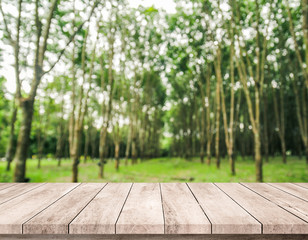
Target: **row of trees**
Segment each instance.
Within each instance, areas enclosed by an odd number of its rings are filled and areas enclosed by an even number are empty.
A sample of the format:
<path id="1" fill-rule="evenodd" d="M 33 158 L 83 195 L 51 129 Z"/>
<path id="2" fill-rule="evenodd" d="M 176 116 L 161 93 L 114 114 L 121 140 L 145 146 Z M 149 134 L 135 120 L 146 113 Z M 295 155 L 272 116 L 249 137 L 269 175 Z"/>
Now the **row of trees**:
<path id="1" fill-rule="evenodd" d="M 262 157 L 268 158 L 270 153 L 280 152 L 285 163 L 288 150 L 298 154 L 304 149 L 308 164 L 307 71 L 308 57 L 307 0 L 296 1 L 291 4 L 280 0 L 264 1 L 199 1 L 176 0 L 176 13 L 171 14 L 149 7 L 129 8 L 125 0 L 91 1 L 52 1 L 38 0 L 31 2 L 21 0 L 13 1 L 0 0 L 0 10 L 2 19 L 1 32 L 3 37 L 2 68 L 8 68 L 10 58 L 14 67 L 16 91 L 12 96 L 4 90 L 5 81 L 12 81 L 5 73 L 1 81 L 0 119 L 3 123 L 0 129 L 2 151 L 5 155 L 9 171 L 12 160 L 16 162 L 14 181 L 21 182 L 26 180 L 26 159 L 36 154 L 39 168 L 42 157 L 49 153 L 58 159 L 59 167 L 63 157 L 70 157 L 72 161 L 72 181 L 78 182 L 78 166 L 82 154 L 86 162 L 88 157 L 99 158 L 99 177 L 104 178 L 104 166 L 107 157 L 115 157 L 115 167 L 119 170 L 120 158 L 131 159 L 134 165 L 138 158 L 144 159 L 165 155 L 189 158 L 199 155 L 201 162 L 211 163 L 211 158 L 215 155 L 215 163 L 219 169 L 221 155 L 228 155 L 231 173 L 236 174 L 235 160 L 236 154 L 253 155 L 256 165 L 256 181 L 262 181 Z"/>
<path id="2" fill-rule="evenodd" d="M 292 149 L 294 153 L 299 151 L 298 146 L 304 145 L 306 159 L 308 164 L 307 136 L 308 132 L 307 125 L 307 40 L 307 1 L 293 1 L 292 10 L 287 1 L 271 1 L 204 1 L 184 2 L 175 15 L 170 16 L 171 27 L 169 49 L 170 61 L 173 65 L 168 75 L 173 88 L 171 97 L 174 102 L 171 118 L 171 130 L 175 139 L 173 143 L 174 155 L 191 156 L 195 155 L 196 145 L 200 150 L 201 163 L 206 152 L 208 165 L 214 151 L 216 166 L 220 166 L 221 143 L 224 151 L 228 156 L 230 164 L 231 173 L 235 175 L 235 153 L 240 152 L 253 154 L 256 166 L 256 181 L 262 181 L 262 154 L 268 161 L 269 145 L 274 145 L 275 141 L 269 142 L 269 135 L 277 135 L 280 143 L 278 148 L 285 164 L 288 140 L 288 149 Z M 253 148 L 246 145 L 251 139 Z M 182 41 L 175 41 L 179 36 Z M 183 101 L 178 101 L 181 95 Z"/>

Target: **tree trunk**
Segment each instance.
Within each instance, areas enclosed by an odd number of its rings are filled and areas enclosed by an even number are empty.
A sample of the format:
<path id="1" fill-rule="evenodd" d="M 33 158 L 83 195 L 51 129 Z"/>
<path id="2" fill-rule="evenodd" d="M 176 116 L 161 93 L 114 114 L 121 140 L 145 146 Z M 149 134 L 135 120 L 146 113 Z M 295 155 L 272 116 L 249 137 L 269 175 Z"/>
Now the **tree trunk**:
<path id="1" fill-rule="evenodd" d="M 261 148 L 260 135 L 258 134 L 254 134 L 254 141 L 255 149 L 254 147 L 255 155 L 256 173 L 256 181 L 261 182 L 263 181 L 263 174 L 262 165 Z"/>
<path id="2" fill-rule="evenodd" d="M 75 138 L 73 147 L 73 151 L 71 155 L 72 159 L 73 159 L 72 174 L 72 182 L 78 182 L 78 166 L 80 162 L 79 157 L 80 159 L 80 152 L 82 133 L 82 129 L 83 125 L 80 126 L 76 125 L 75 132 Z"/>
<path id="3" fill-rule="evenodd" d="M 222 79 L 221 74 L 221 60 L 220 45 L 217 50 L 217 53 L 215 63 L 215 69 L 217 82 L 216 83 L 216 124 L 215 129 L 216 127 L 215 136 L 215 149 L 216 165 L 219 170 L 220 167 L 220 153 L 219 145 L 220 121 L 220 113 L 221 109 L 220 98 L 220 91 Z"/>
<path id="4" fill-rule="evenodd" d="M 24 98 L 25 99 L 20 99 L 20 105 L 22 112 L 22 118 L 21 125 L 18 138 L 16 152 L 14 160 L 16 162 L 16 166 L 14 176 L 14 182 L 24 182 L 25 180 L 26 165 L 26 161 L 28 154 L 28 149 L 30 140 L 30 136 L 32 124 L 34 101 L 34 99 Z"/>
<path id="5" fill-rule="evenodd" d="M 117 141 L 115 143 L 115 167 L 116 171 L 119 171 L 120 160 L 119 155 L 120 147 L 120 143 L 121 142 Z"/>
<path id="6" fill-rule="evenodd" d="M 130 154 L 131 142 L 131 133 L 132 129 L 131 131 L 132 126 L 130 122 L 130 127 L 128 131 L 129 131 L 128 133 L 126 146 L 125 157 L 125 166 L 129 165 L 128 164 L 128 159 Z"/>
<path id="7" fill-rule="evenodd" d="M 5 157 L 6 158 L 7 164 L 6 171 L 10 171 L 10 167 L 14 154 L 14 148 L 15 128 L 15 124 L 17 119 L 17 115 L 18 109 L 14 103 L 12 117 L 11 116 L 10 131 L 9 141 Z M 16 99 L 12 100 L 15 101 L 15 100 Z"/>
<path id="8" fill-rule="evenodd" d="M 100 167 L 99 176 L 100 178 L 104 178 L 104 172 L 105 156 L 106 143 L 107 127 L 106 129 L 102 129 L 100 133 L 100 138 L 99 155 L 100 159 L 99 166 Z"/>
<path id="9" fill-rule="evenodd" d="M 134 135 L 134 137 L 132 137 L 132 141 L 131 145 L 132 149 L 132 163 L 133 165 L 137 163 L 137 145 L 136 147 L 137 143 L 137 139 Z"/>
<path id="10" fill-rule="evenodd" d="M 85 143 L 84 154 L 84 163 L 88 162 L 87 161 L 89 150 L 90 141 L 91 137 L 91 127 L 92 129 L 91 123 L 90 123 L 87 130 L 86 135 Z"/>
<path id="11" fill-rule="evenodd" d="M 97 150 L 97 130 L 94 126 L 91 130 L 91 157 L 93 162 L 94 158 L 96 158 Z"/>
<path id="12" fill-rule="evenodd" d="M 264 149 L 265 161 L 268 162 L 269 162 L 269 150 L 268 133 L 268 126 L 267 109 L 267 104 L 268 106 L 267 99 L 267 92 L 265 92 L 263 96 L 263 124 L 264 129 L 263 133 L 264 137 Z"/>
<path id="13" fill-rule="evenodd" d="M 204 137 L 205 127 L 205 115 L 203 107 L 202 106 L 201 119 L 201 127 L 200 134 L 201 132 L 200 137 L 200 160 L 203 165 L 204 163 L 204 149 L 205 141 Z M 202 98 L 202 102 L 203 100 L 205 98 Z"/>
<path id="14" fill-rule="evenodd" d="M 211 104 L 210 98 L 210 76 L 206 78 L 206 124 L 207 122 L 206 131 L 206 142 L 207 140 L 206 147 L 207 165 L 210 165 L 211 163 L 211 149 L 212 135 L 211 128 L 210 109 Z"/>
<path id="15" fill-rule="evenodd" d="M 306 159 L 307 165 L 308 163 L 308 138 L 307 121 L 307 117 L 306 100 L 307 102 L 306 95 L 306 89 L 303 88 L 303 97 L 302 95 L 303 100 L 304 101 L 300 101 L 300 93 L 298 90 L 297 83 L 294 78 L 292 82 L 295 98 L 296 113 L 300 131 L 301 137 L 303 143 L 305 148 Z M 302 107 L 300 103 L 302 102 Z"/>
<path id="16" fill-rule="evenodd" d="M 61 165 L 61 158 L 63 157 L 64 149 L 64 131 L 63 120 L 62 118 L 60 124 L 59 122 L 58 130 L 58 134 L 56 150 L 56 157 L 58 160 L 58 167 L 62 166 Z"/>

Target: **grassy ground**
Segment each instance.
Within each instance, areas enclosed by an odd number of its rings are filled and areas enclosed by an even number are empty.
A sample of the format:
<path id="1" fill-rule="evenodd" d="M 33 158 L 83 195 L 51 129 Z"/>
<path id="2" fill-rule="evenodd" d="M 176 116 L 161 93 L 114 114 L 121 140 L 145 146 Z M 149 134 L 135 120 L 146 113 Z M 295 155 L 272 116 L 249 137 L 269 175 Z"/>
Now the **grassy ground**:
<path id="1" fill-rule="evenodd" d="M 79 166 L 79 181 L 84 182 L 170 182 L 183 182 L 187 181 L 202 182 L 251 182 L 255 181 L 255 167 L 252 159 L 237 159 L 236 166 L 237 176 L 231 176 L 227 159 L 222 159 L 221 169 L 217 170 L 214 163 L 211 166 L 203 165 L 196 159 L 189 161 L 179 158 L 158 158 L 139 163 L 136 165 L 123 166 L 121 161 L 120 171 L 116 172 L 114 168 L 114 162 L 110 159 L 105 167 L 105 179 L 99 179 L 97 162 L 93 162 L 89 159 L 87 163 L 82 162 Z M 269 163 L 264 163 L 264 181 L 269 182 L 308 182 L 308 166 L 306 166 L 304 158 L 300 159 L 296 157 L 289 157 L 287 165 L 283 164 L 280 157 L 271 158 Z M 61 167 L 57 167 L 57 160 L 43 160 L 41 169 L 37 169 L 37 160 L 27 160 L 27 177 L 29 177 L 31 182 L 71 182 L 71 162 L 63 159 Z M 13 171 L 7 173 L 5 170 L 6 162 L 0 162 L 0 182 L 12 182 Z"/>

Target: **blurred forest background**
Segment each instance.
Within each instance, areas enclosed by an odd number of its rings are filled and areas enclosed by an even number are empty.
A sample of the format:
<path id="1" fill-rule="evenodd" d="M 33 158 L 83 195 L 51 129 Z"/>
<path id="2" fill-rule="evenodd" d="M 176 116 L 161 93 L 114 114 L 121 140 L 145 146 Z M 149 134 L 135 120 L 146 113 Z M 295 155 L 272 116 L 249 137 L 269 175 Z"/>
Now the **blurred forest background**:
<path id="1" fill-rule="evenodd" d="M 199 0 L 186 0 L 166 1 L 164 8 L 141 1 L 109 0 L 102 1 L 78 0 L 0 0 L 0 181 L 172 181 L 291 181 L 308 182 L 308 176 L 308 0 L 221 0 L 217 1 Z"/>

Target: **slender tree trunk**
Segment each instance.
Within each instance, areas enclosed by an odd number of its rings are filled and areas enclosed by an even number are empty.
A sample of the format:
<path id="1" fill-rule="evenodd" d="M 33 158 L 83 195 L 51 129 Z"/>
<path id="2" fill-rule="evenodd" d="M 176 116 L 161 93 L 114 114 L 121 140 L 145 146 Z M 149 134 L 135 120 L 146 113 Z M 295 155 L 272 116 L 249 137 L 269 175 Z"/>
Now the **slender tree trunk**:
<path id="1" fill-rule="evenodd" d="M 7 164 L 6 171 L 10 171 L 11 167 L 10 169 L 11 164 L 14 154 L 14 145 L 15 139 L 14 141 L 15 135 L 15 125 L 17 118 L 17 114 L 18 110 L 17 105 L 16 107 L 14 102 L 12 117 L 11 115 L 10 130 L 10 132 L 9 141 L 5 157 L 7 162 Z M 13 101 L 15 102 L 15 98 Z"/>
<path id="2" fill-rule="evenodd" d="M 263 129 L 264 145 L 264 149 L 265 161 L 268 162 L 269 162 L 269 150 L 268 133 L 268 125 L 267 108 L 268 103 L 267 98 L 267 93 L 266 91 L 263 95 L 263 125 L 264 131 Z"/>
<path id="3" fill-rule="evenodd" d="M 100 161 L 99 163 L 100 167 L 99 176 L 100 178 L 104 178 L 104 172 L 105 156 L 106 144 L 106 140 L 107 130 L 101 130 L 100 135 L 99 153 Z"/>
<path id="4" fill-rule="evenodd" d="M 120 141 L 116 141 L 115 144 L 115 167 L 116 171 L 119 171 L 120 161 L 119 155 L 120 149 Z"/>
<path id="5" fill-rule="evenodd" d="M 133 100 L 134 98 L 132 113 L 133 114 L 132 119 L 132 123 L 131 142 L 131 150 L 132 160 L 132 164 L 136 164 L 137 162 L 137 133 L 138 115 L 137 117 L 138 111 L 138 105 L 137 107 L 138 102 L 137 83 L 137 78 L 136 69 L 135 72 L 134 89 L 134 93 Z"/>
<path id="6" fill-rule="evenodd" d="M 284 132 L 284 120 L 280 118 L 283 117 L 284 119 L 284 114 L 282 113 L 279 114 L 278 104 L 277 102 L 276 91 L 277 90 L 273 89 L 273 93 L 274 111 L 275 115 L 276 125 L 278 129 L 278 135 L 280 140 L 283 162 L 285 164 L 287 163 L 286 158 L 286 150 Z M 282 91 L 282 89 L 280 89 L 280 102 L 281 100 L 282 101 L 281 97 Z M 281 101 L 280 105 L 281 106 L 284 104 Z M 283 111 L 282 109 L 279 110 Z M 282 88 L 282 86 L 279 87 Z"/>
<path id="7" fill-rule="evenodd" d="M 64 138 L 64 134 L 65 136 L 64 129 L 64 121 L 63 117 L 64 113 L 64 103 L 62 98 L 61 115 L 61 117 L 60 122 L 58 126 L 58 132 L 56 150 L 56 157 L 58 161 L 58 167 L 62 166 L 61 165 L 61 159 L 64 155 L 64 143 L 65 145 Z"/>
<path id="8" fill-rule="evenodd" d="M 92 161 L 96 158 L 97 150 L 97 130 L 94 126 L 91 130 L 91 155 Z"/>
<path id="9" fill-rule="evenodd" d="M 254 134 L 254 141 L 255 149 L 254 147 L 255 155 L 256 173 L 257 179 L 255 179 L 259 182 L 262 182 L 263 180 L 262 160 L 261 152 L 261 148 L 260 135 L 258 134 Z"/>
<path id="10" fill-rule="evenodd" d="M 125 166 L 129 165 L 128 164 L 128 159 L 130 154 L 131 142 L 131 138 L 132 126 L 130 122 L 130 126 L 127 137 L 126 149 L 125 154 Z"/>
<path id="11" fill-rule="evenodd" d="M 296 113 L 300 131 L 301 136 L 305 149 L 306 159 L 307 165 L 308 163 L 308 141 L 307 118 L 307 113 L 306 104 L 307 99 L 306 95 L 305 97 L 306 89 L 303 89 L 302 96 L 303 100 L 304 101 L 300 101 L 300 93 L 297 86 L 297 81 L 296 83 L 295 79 L 291 82 L 293 83 L 293 87 L 295 98 Z M 302 106 L 300 103 L 302 102 Z"/>
<path id="12" fill-rule="evenodd" d="M 22 119 L 17 144 L 16 155 L 15 153 L 14 161 L 16 162 L 16 166 L 14 176 L 14 182 L 24 182 L 25 180 L 26 165 L 26 161 L 28 154 L 28 150 L 30 139 L 30 134 L 32 125 L 33 109 L 34 100 L 30 99 L 21 99 L 20 106 L 22 114 Z"/>
<path id="13" fill-rule="evenodd" d="M 235 175 L 235 164 L 233 151 L 233 147 L 234 135 L 233 136 L 234 130 L 234 70 L 233 57 L 234 53 L 233 36 L 232 38 L 231 50 L 230 57 L 230 67 L 231 87 L 231 91 L 230 112 L 230 121 L 228 125 L 228 122 L 226 108 L 224 90 L 223 86 L 221 86 L 221 102 L 222 104 L 223 122 L 225 134 L 225 139 L 228 157 L 232 176 L 233 175 Z"/>
<path id="14" fill-rule="evenodd" d="M 132 163 L 133 165 L 137 163 L 137 138 L 138 137 L 134 136 L 133 135 L 131 144 L 132 150 Z"/>
<path id="15" fill-rule="evenodd" d="M 216 124 L 215 129 L 216 127 L 215 136 L 215 151 L 216 161 L 216 165 L 219 170 L 220 166 L 220 151 L 219 147 L 220 121 L 220 113 L 221 109 L 220 98 L 220 90 L 222 81 L 221 72 L 221 58 L 220 45 L 217 50 L 217 53 L 215 63 L 215 69 L 217 82 L 216 83 Z"/>
<path id="16" fill-rule="evenodd" d="M 204 163 L 204 152 L 205 140 L 204 136 L 205 132 L 205 112 L 204 105 L 203 100 L 204 102 L 204 95 L 201 100 L 202 107 L 201 108 L 201 122 L 200 139 L 200 160 L 203 165 Z M 205 94 L 200 94 L 203 95 Z M 201 91 L 203 91 L 202 89 Z"/>
<path id="17" fill-rule="evenodd" d="M 82 127 L 84 126 L 76 125 L 75 134 L 76 139 L 75 139 L 73 147 L 73 151 L 71 156 L 73 161 L 72 172 L 72 182 L 78 182 L 78 169 L 80 154 L 81 141 L 82 133 Z"/>
<path id="18" fill-rule="evenodd" d="M 41 167 L 41 161 L 42 155 L 41 157 L 42 140 L 41 142 L 42 136 L 40 135 L 42 135 L 41 131 L 43 130 L 39 129 L 38 131 L 37 140 L 38 153 L 37 157 L 38 157 L 37 169 L 40 169 Z"/>
<path id="19" fill-rule="evenodd" d="M 210 112 L 211 101 L 210 88 L 211 66 L 209 66 L 207 70 L 206 79 L 206 96 L 205 100 L 206 114 L 206 142 L 207 140 L 206 146 L 207 164 L 208 165 L 212 164 L 211 163 L 211 150 L 212 134 L 211 129 L 212 131 L 212 125 L 210 117 Z"/>
<path id="20" fill-rule="evenodd" d="M 87 161 L 89 150 L 90 141 L 91 137 L 91 129 L 92 127 L 90 122 L 86 132 L 85 146 L 84 151 L 84 163 L 88 162 Z"/>

